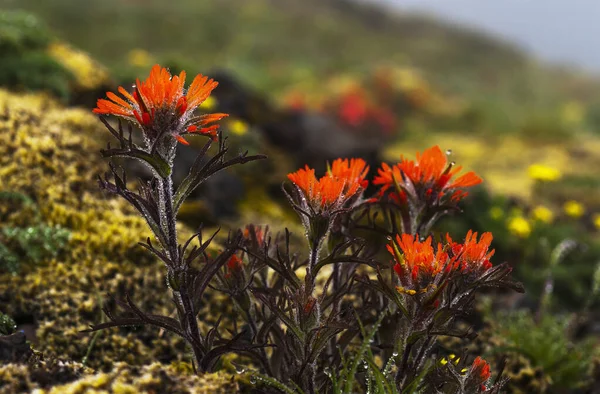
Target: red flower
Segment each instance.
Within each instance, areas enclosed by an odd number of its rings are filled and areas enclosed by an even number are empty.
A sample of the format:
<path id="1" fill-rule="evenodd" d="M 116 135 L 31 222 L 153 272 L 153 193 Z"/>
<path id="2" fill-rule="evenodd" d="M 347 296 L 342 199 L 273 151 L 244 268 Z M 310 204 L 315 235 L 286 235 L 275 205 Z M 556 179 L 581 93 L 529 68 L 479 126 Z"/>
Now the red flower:
<path id="1" fill-rule="evenodd" d="M 368 182 L 365 179 L 368 172 L 368 167 L 363 159 L 336 159 L 333 163 L 330 171 L 318 180 L 315 175 L 315 171 L 307 166 L 293 173 L 288 174 L 288 179 L 294 183 L 304 194 L 307 199 L 310 206 L 316 211 L 332 208 L 339 208 L 347 201 L 365 188 Z"/>
<path id="2" fill-rule="evenodd" d="M 232 274 L 232 273 L 241 271 L 243 267 L 243 261 L 236 255 L 232 255 L 232 256 L 226 264 L 228 272 L 225 274 L 225 278 L 230 278 Z"/>
<path id="3" fill-rule="evenodd" d="M 415 290 L 429 285 L 437 274 L 442 271 L 448 259 L 448 255 L 440 243 L 435 251 L 430 236 L 424 242 L 419 241 L 418 236 L 413 236 L 409 234 L 396 235 L 396 240 L 387 245 L 387 249 L 394 257 L 396 262 L 394 269 L 403 285 Z"/>
<path id="4" fill-rule="evenodd" d="M 495 254 L 495 249 L 489 250 L 493 237 L 490 232 L 484 232 L 478 242 L 478 233 L 469 230 L 466 236 L 464 244 L 459 244 L 452 241 L 451 237 L 447 234 L 447 241 L 456 260 L 455 266 L 460 268 L 462 272 L 485 272 L 493 266 L 489 259 Z"/>
<path id="5" fill-rule="evenodd" d="M 384 162 L 377 175 L 372 183 L 376 185 L 381 185 L 380 196 L 387 194 L 389 198 L 398 203 L 404 203 L 408 200 L 405 189 L 410 190 L 414 189 L 417 197 L 429 202 L 440 201 L 449 197 L 450 201 L 454 203 L 465 197 L 468 193 L 461 189 L 474 186 L 483 181 L 473 172 L 469 172 L 452 181 L 453 178 L 463 167 L 454 167 L 453 163 L 448 163 L 447 157 L 437 145 L 421 153 L 417 153 L 415 161 L 401 157 L 401 161 L 391 167 Z"/>
<path id="6" fill-rule="evenodd" d="M 208 135 L 215 139 L 218 125 L 208 125 L 229 115 L 220 113 L 201 115 L 194 118 L 193 113 L 207 98 L 218 83 L 201 75 L 197 75 L 185 94 L 184 87 L 186 75 L 183 70 L 178 76 L 172 76 L 166 68 L 154 65 L 148 78 L 142 83 L 138 78 L 132 95 L 122 87 L 117 88 L 122 97 L 110 92 L 106 93 L 108 99 L 99 99 L 93 112 L 99 114 L 108 114 L 122 117 L 140 126 L 148 138 L 154 138 L 161 132 L 167 130 L 176 139 L 183 144 L 189 144 L 181 135 L 187 133 L 198 133 Z"/>
<path id="7" fill-rule="evenodd" d="M 477 233 L 470 230 L 467 234 L 464 243 L 456 243 L 446 234 L 447 245 L 438 244 L 436 249 L 432 244 L 432 237 L 420 242 L 418 237 L 407 234 L 397 235 L 395 240 L 387 245 L 387 249 L 395 259 L 394 269 L 400 279 L 401 284 L 409 289 L 416 290 L 424 288 L 431 284 L 435 276 L 445 268 L 445 272 L 454 271 L 464 274 L 473 273 L 482 274 L 493 266 L 490 260 L 495 251 L 489 249 L 493 237 L 489 232 L 482 234 L 481 239 L 477 240 Z"/>
<path id="8" fill-rule="evenodd" d="M 478 356 L 474 361 L 469 374 L 470 378 L 475 380 L 476 383 L 480 385 L 481 392 L 486 390 L 485 384 L 491 376 L 490 365 L 482 358 Z"/>
<path id="9" fill-rule="evenodd" d="M 243 231 L 243 237 L 247 240 L 251 240 L 252 238 L 252 233 L 250 232 L 253 232 L 256 238 L 258 245 L 263 245 L 264 242 L 265 230 L 263 230 L 262 226 L 247 225 Z"/>
<path id="10" fill-rule="evenodd" d="M 345 159 L 337 158 L 332 164 L 330 172 L 331 176 L 341 179 L 345 179 L 347 182 L 346 186 L 349 187 L 343 192 L 351 194 L 355 192 L 352 188 L 358 189 L 359 186 L 365 189 L 368 185 L 368 181 L 365 179 L 368 173 L 369 168 L 364 160 L 359 158 Z"/>
<path id="11" fill-rule="evenodd" d="M 341 104 L 339 110 L 339 117 L 345 124 L 356 127 L 361 125 L 366 120 L 368 113 L 368 104 L 363 91 L 358 88 L 345 94 L 341 99 Z"/>

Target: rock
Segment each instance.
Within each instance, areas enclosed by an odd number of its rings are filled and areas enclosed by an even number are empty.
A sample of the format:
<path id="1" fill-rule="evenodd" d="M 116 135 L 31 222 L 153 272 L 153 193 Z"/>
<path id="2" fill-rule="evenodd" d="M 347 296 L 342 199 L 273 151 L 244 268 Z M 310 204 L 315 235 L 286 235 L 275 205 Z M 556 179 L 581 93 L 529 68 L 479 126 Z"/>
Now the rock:
<path id="1" fill-rule="evenodd" d="M 15 362 L 25 362 L 32 354 L 32 350 L 27 342 L 25 334 L 22 332 L 17 332 L 9 335 L 0 336 L 0 362 L 6 363 Z"/>

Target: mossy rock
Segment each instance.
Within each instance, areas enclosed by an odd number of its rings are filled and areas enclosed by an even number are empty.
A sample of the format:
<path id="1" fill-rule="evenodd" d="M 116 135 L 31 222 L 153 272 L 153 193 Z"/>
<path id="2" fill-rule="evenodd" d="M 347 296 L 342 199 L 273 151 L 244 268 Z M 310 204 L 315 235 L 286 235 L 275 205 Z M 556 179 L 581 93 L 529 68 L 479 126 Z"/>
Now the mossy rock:
<path id="1" fill-rule="evenodd" d="M 107 69 L 91 58 L 85 53 L 77 50 L 58 40 L 48 28 L 33 15 L 20 11 L 0 10 L 0 56 L 2 60 L 0 67 L 0 86 L 19 91 L 42 91 L 47 92 L 64 101 L 79 105 L 92 106 L 99 95 L 112 83 Z"/>
<path id="2" fill-rule="evenodd" d="M 204 394 L 213 393 L 217 394 L 234 393 L 240 391 L 236 376 L 221 372 L 199 376 L 184 372 L 174 366 L 168 366 L 157 363 L 141 367 L 131 366 L 125 363 L 115 363 L 111 370 L 104 372 L 96 372 L 78 363 L 56 361 L 48 362 L 42 362 L 27 364 L 8 364 L 0 367 L 0 392 L 12 393 L 25 392 L 35 392 L 39 394 L 88 393 L 109 393 L 122 394 L 145 393 Z"/>
<path id="3" fill-rule="evenodd" d="M 46 48 L 46 53 L 71 74 L 74 78 L 70 81 L 69 88 L 69 101 L 71 104 L 80 105 L 87 107 L 92 107 L 96 105 L 96 100 L 104 95 L 105 91 L 109 90 L 114 84 L 106 67 L 101 64 L 84 52 L 72 47 L 66 43 L 55 40 Z"/>
<path id="4" fill-rule="evenodd" d="M 121 298 L 127 292 L 142 310 L 169 315 L 174 311 L 164 280 L 164 266 L 137 244 L 151 234 L 143 220 L 126 202 L 106 194 L 97 187 L 96 176 L 107 167 L 97 151 L 106 143 L 106 132 L 98 120 L 88 111 L 64 108 L 45 94 L 19 95 L 0 90 L 0 190 L 27 195 L 38 207 L 41 221 L 50 226 L 60 226 L 71 233 L 64 256 L 44 260 L 24 270 L 18 275 L 0 274 L 0 303 L 5 313 L 13 317 L 21 329 L 25 329 L 36 349 L 49 356 L 81 361 L 88 352 L 93 335 L 80 333 L 84 329 L 103 320 L 101 306 L 107 292 Z M 109 369 L 115 361 L 124 361 L 133 365 L 144 365 L 156 360 L 168 362 L 190 358 L 182 339 L 165 335 L 150 327 L 142 327 L 135 329 L 111 329 L 99 333 L 88 357 L 88 366 Z M 28 216 L 20 212 L 6 214 L 4 225 L 27 225 Z M 204 311 L 202 315 L 208 317 L 202 323 L 205 329 L 218 318 L 217 312 Z M 191 235 L 190 229 L 180 226 L 181 236 Z M 165 289 L 164 296 L 158 295 L 156 289 Z M 106 305 L 111 310 L 115 305 L 109 301 Z"/>

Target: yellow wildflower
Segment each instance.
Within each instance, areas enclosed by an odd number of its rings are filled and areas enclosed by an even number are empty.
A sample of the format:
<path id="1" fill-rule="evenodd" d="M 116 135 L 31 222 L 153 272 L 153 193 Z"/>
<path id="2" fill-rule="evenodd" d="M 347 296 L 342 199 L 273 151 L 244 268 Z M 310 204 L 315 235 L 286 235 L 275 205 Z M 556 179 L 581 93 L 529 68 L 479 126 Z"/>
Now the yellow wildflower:
<path id="1" fill-rule="evenodd" d="M 553 221 L 554 215 L 552 211 L 553 210 L 551 210 L 545 206 L 541 205 L 535 207 L 532 212 L 532 217 L 536 220 L 545 223 L 550 223 Z"/>
<path id="2" fill-rule="evenodd" d="M 593 222 L 596 228 L 599 229 L 600 229 L 600 214 L 595 214 L 593 218 Z"/>
<path id="3" fill-rule="evenodd" d="M 510 232 L 522 238 L 525 238 L 529 236 L 531 232 L 531 226 L 529 222 L 525 218 L 521 216 L 515 216 L 508 220 L 507 227 Z"/>
<path id="4" fill-rule="evenodd" d="M 154 62 L 149 52 L 143 49 L 131 49 L 128 54 L 128 63 L 133 66 L 138 67 L 145 67 L 150 65 Z"/>
<path id="5" fill-rule="evenodd" d="M 582 216 L 584 214 L 585 210 L 585 209 L 582 204 L 578 202 L 573 200 L 568 200 L 563 206 L 564 212 L 569 216 L 574 218 L 578 218 Z"/>
<path id="6" fill-rule="evenodd" d="M 208 96 L 205 101 L 201 104 L 199 108 L 204 109 L 202 110 L 210 111 L 214 109 L 218 104 L 218 103 L 217 99 L 212 96 Z"/>
<path id="7" fill-rule="evenodd" d="M 531 179 L 550 182 L 555 181 L 561 178 L 562 174 L 558 169 L 540 164 L 531 164 L 528 169 L 528 174 Z"/>
<path id="8" fill-rule="evenodd" d="M 228 123 L 228 127 L 231 132 L 237 135 L 241 135 L 245 134 L 248 130 L 248 124 L 245 122 L 239 119 L 233 119 Z"/>
<path id="9" fill-rule="evenodd" d="M 504 213 L 501 207 L 497 206 L 495 206 L 490 209 L 489 214 L 492 219 L 497 220 L 501 219 L 503 217 Z"/>

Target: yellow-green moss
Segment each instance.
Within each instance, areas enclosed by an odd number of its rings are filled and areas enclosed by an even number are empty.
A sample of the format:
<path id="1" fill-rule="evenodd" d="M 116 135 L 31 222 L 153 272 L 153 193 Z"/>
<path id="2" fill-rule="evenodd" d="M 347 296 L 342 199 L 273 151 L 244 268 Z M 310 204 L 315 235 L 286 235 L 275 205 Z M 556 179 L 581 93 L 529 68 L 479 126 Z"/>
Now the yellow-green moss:
<path id="1" fill-rule="evenodd" d="M 111 371 L 96 373 L 76 363 L 63 363 L 59 362 L 49 366 L 43 364 L 29 365 L 19 365 L 11 364 L 0 366 L 0 392 L 6 393 L 29 392 L 40 394 L 73 394 L 106 393 L 123 394 L 150 393 L 195 394 L 227 394 L 239 392 L 237 377 L 223 372 L 207 374 L 200 376 L 179 373 L 175 368 L 157 363 L 141 367 L 133 367 L 125 363 L 116 363 Z M 61 383 L 53 385 L 47 381 L 51 374 L 57 374 Z"/>
<path id="2" fill-rule="evenodd" d="M 18 276 L 0 276 L 0 302 L 5 313 L 14 316 L 31 316 L 37 324 L 35 347 L 48 355 L 83 360 L 93 335 L 79 332 L 102 320 L 101 303 L 107 292 L 122 297 L 126 291 L 143 309 L 153 313 L 171 314 L 173 310 L 164 281 L 164 266 L 136 244 L 150 234 L 144 221 L 124 202 L 99 190 L 95 177 L 107 167 L 98 151 L 106 143 L 105 130 L 93 115 L 83 110 L 63 108 L 47 96 L 39 94 L 19 96 L 0 89 L 0 190 L 27 194 L 37 205 L 44 223 L 59 225 L 72 231 L 67 255 L 27 269 Z M 169 361 L 188 357 L 183 340 L 162 334 L 149 326 L 133 331 L 112 329 L 100 333 L 89 357 L 89 366 L 107 368 L 115 361 L 125 361 L 132 364 L 142 364 L 157 360 Z M 9 215 L 9 221 L 27 222 L 27 215 Z M 191 234 L 188 229 L 181 227 L 183 235 Z M 165 289 L 164 297 L 155 290 L 161 288 Z"/>
<path id="3" fill-rule="evenodd" d="M 65 43 L 57 41 L 50 44 L 47 50 L 49 55 L 74 75 L 76 80 L 75 90 L 94 90 L 110 84 L 110 79 L 109 74 L 106 68 L 97 62 L 84 52 L 78 50 Z"/>

